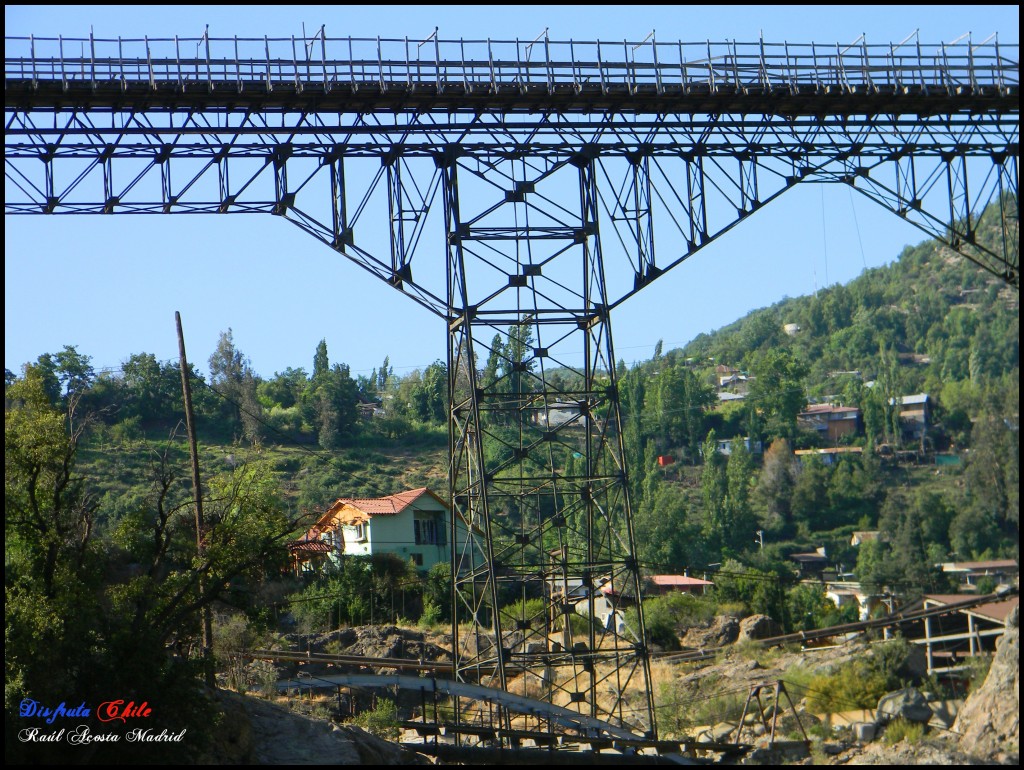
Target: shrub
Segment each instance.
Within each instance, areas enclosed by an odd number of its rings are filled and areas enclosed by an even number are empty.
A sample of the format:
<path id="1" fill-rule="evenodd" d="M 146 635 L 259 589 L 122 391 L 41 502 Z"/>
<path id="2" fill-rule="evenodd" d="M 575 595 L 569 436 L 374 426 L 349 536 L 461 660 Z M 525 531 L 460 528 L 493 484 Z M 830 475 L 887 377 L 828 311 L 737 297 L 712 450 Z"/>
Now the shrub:
<path id="1" fill-rule="evenodd" d="M 883 695 L 902 686 L 901 674 L 905 674 L 905 666 L 910 652 L 908 643 L 902 639 L 897 639 L 875 647 L 870 657 L 851 661 L 832 674 L 813 677 L 808 686 L 808 705 L 812 710 L 825 713 L 833 713 L 854 709 L 873 709 Z"/>
<path id="2" fill-rule="evenodd" d="M 529 623 L 531 628 L 542 628 L 545 622 L 546 610 L 547 612 L 545 601 L 541 598 L 532 598 L 534 599 L 518 600 L 502 608 L 500 612 L 503 624 L 508 630 L 515 628 L 515 621 L 524 621 Z"/>
<path id="3" fill-rule="evenodd" d="M 987 677 L 992 661 L 992 655 L 985 655 L 976 657 L 970 657 L 967 662 L 967 678 L 968 692 L 974 692 L 982 685 Z"/>
<path id="4" fill-rule="evenodd" d="M 424 613 L 428 604 L 433 605 L 439 614 L 436 622 L 446 623 L 451 621 L 451 590 L 452 586 L 451 565 L 447 562 L 438 562 L 428 571 L 423 583 L 423 593 Z"/>
<path id="5" fill-rule="evenodd" d="M 418 622 L 420 627 L 427 630 L 437 627 L 441 623 L 442 617 L 441 608 L 428 597 L 424 600 L 422 612 Z"/>
<path id="6" fill-rule="evenodd" d="M 676 593 L 645 600 L 643 606 L 649 640 L 667 650 L 680 650 L 679 637 L 687 628 L 706 622 L 715 616 L 716 606 L 713 601 L 686 594 Z M 637 612 L 631 608 L 626 615 L 628 624 L 634 628 L 638 627 Z"/>
<path id="7" fill-rule="evenodd" d="M 783 680 L 791 694 L 802 693 L 810 688 L 811 683 L 817 675 L 811 670 L 800 663 L 786 670 L 784 675 Z"/>
<path id="8" fill-rule="evenodd" d="M 393 701 L 386 699 L 378 699 L 373 709 L 361 713 L 352 720 L 354 724 L 385 740 L 397 741 L 400 736 L 400 726 L 397 706 Z"/>
<path id="9" fill-rule="evenodd" d="M 294 438 L 301 435 L 303 426 L 300 406 L 284 407 L 275 404 L 269 411 L 264 413 L 265 422 L 276 431 L 284 434 L 290 438 Z"/>
<path id="10" fill-rule="evenodd" d="M 110 430 L 110 437 L 114 442 L 123 444 L 129 447 L 142 440 L 144 436 L 141 426 L 141 418 L 137 415 L 125 419 L 115 424 Z"/>
<path id="11" fill-rule="evenodd" d="M 226 675 L 228 688 L 243 693 L 256 689 L 268 694 L 272 693 L 277 677 L 277 672 L 273 665 L 262 661 L 250 662 L 248 658 L 240 657 L 239 653 L 264 646 L 268 637 L 263 633 L 241 613 L 217 613 L 212 624 L 214 653 L 218 670 Z"/>
<path id="12" fill-rule="evenodd" d="M 747 700 L 747 694 L 743 692 L 732 692 L 699 701 L 689 712 L 688 719 L 691 725 L 713 725 L 725 721 L 738 722 L 743 713 L 743 710 Z"/>
<path id="13" fill-rule="evenodd" d="M 912 745 L 920 743 L 925 733 L 926 728 L 923 724 L 911 722 L 902 718 L 898 718 L 890 723 L 886 728 L 884 738 L 886 744 L 893 745 L 903 740 Z"/>

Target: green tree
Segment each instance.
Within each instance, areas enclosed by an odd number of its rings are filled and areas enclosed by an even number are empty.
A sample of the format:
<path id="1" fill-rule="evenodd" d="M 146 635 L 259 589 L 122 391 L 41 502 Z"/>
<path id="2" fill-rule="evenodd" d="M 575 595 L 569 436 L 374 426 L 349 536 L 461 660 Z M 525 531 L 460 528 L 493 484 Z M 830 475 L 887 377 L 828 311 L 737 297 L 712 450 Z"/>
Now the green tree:
<path id="1" fill-rule="evenodd" d="M 901 443 L 902 431 L 899 418 L 900 406 L 902 401 L 904 384 L 895 349 L 882 345 L 879 354 L 879 370 L 877 380 L 872 392 L 873 397 L 869 400 L 872 426 L 868 435 L 875 439 L 880 435 L 889 443 L 898 447 Z M 867 427 L 868 416 L 866 413 L 865 418 Z"/>
<path id="2" fill-rule="evenodd" d="M 787 350 L 773 348 L 751 356 L 750 367 L 753 378 L 748 399 L 753 409 L 760 411 L 767 436 L 771 438 L 785 438 L 791 440 L 796 436 L 796 417 L 806 404 L 804 382 L 808 372 L 807 366 Z M 751 439 L 755 438 L 755 434 L 751 432 Z"/>
<path id="3" fill-rule="evenodd" d="M 393 367 L 390 366 L 389 356 L 385 356 L 381 366 L 376 372 L 375 382 L 376 392 L 381 395 L 386 392 L 389 383 L 393 375 Z"/>
<path id="4" fill-rule="evenodd" d="M 447 424 L 448 412 L 448 377 L 447 366 L 439 360 L 427 367 L 422 376 L 420 386 L 413 391 L 414 414 L 420 420 L 437 424 Z"/>
<path id="5" fill-rule="evenodd" d="M 315 351 L 312 376 L 311 378 L 314 383 L 318 382 L 321 378 L 327 375 L 330 369 L 326 340 L 322 338 Z"/>
<path id="6" fill-rule="evenodd" d="M 990 521 L 1001 535 L 1012 541 L 1019 541 L 1019 388 L 1012 383 L 1001 393 L 996 392 L 983 412 L 975 422 L 971 434 L 971 449 L 964 473 L 968 499 L 974 522 Z M 975 549 L 981 542 L 973 544 Z"/>
<path id="7" fill-rule="evenodd" d="M 756 528 L 757 521 L 751 507 L 751 495 L 754 472 L 753 459 L 743 440 L 737 437 L 730 444 L 730 452 L 726 466 L 726 503 L 728 528 L 724 533 L 724 545 L 734 552 L 741 552 L 749 542 Z"/>
<path id="8" fill-rule="evenodd" d="M 715 431 L 711 430 L 703 444 L 704 464 L 701 476 L 701 491 L 704 507 L 704 523 L 703 532 L 709 543 L 716 549 L 722 548 L 731 532 L 731 512 L 727 504 L 728 486 L 725 458 L 718 452 Z"/>
<path id="9" fill-rule="evenodd" d="M 79 396 L 88 389 L 95 377 L 95 373 L 91 364 L 91 357 L 79 354 L 75 346 L 66 346 L 55 355 L 56 371 L 64 392 L 68 397 Z"/>
<path id="10" fill-rule="evenodd" d="M 505 347 L 503 364 L 505 369 L 504 375 L 508 383 L 508 393 L 514 396 L 521 396 L 534 390 L 530 375 L 535 371 L 535 361 L 533 355 L 533 331 L 530 322 L 525 322 L 510 326 L 508 332 L 508 342 Z"/>
<path id="11" fill-rule="evenodd" d="M 57 364 L 53 354 L 45 353 L 39 356 L 33 367 L 35 372 L 34 376 L 38 378 L 42 389 L 52 404 L 57 405 L 60 401 L 62 393 L 60 380 L 57 373 Z"/>
<path id="12" fill-rule="evenodd" d="M 665 451 L 670 447 L 682 446 L 694 461 L 699 455 L 701 442 L 705 434 L 705 413 L 715 400 L 710 388 L 700 381 L 696 373 L 687 367 L 672 363 L 670 356 L 660 360 L 661 368 L 651 384 L 648 409 L 649 421 L 657 436 L 660 447 Z"/>
<path id="13" fill-rule="evenodd" d="M 857 604 L 852 603 L 841 609 L 827 598 L 821 585 L 800 584 L 789 589 L 786 594 L 787 610 L 791 624 L 787 631 L 810 630 L 829 627 L 846 623 L 856 622 L 858 618 Z"/>
<path id="14" fill-rule="evenodd" d="M 259 400 L 264 409 L 270 410 L 276 406 L 286 409 L 296 406 L 300 401 L 307 382 L 307 374 L 303 368 L 296 369 L 289 367 L 283 372 L 275 372 L 273 378 L 259 383 L 257 391 Z"/>
<path id="15" fill-rule="evenodd" d="M 126 505 L 108 540 L 98 540 L 99 500 L 76 468 L 78 445 L 88 422 L 74 415 L 75 398 L 70 398 L 66 416 L 51 403 L 43 375 L 34 367 L 26 367 L 25 376 L 8 387 L 5 415 L 5 693 L 9 746 L 20 743 L 9 732 L 19 724 L 15 705 L 24 697 L 45 703 L 74 702 L 99 703 L 114 692 L 141 693 L 169 724 L 182 725 L 199 738 L 210 718 L 195 696 L 194 663 L 179 655 L 168 655 L 166 650 L 195 647 L 199 610 L 226 595 L 228 587 L 281 569 L 286 555 L 282 543 L 296 525 L 285 517 L 270 471 L 249 466 L 208 482 L 207 513 L 203 558 L 196 558 L 196 537 L 181 469 L 175 470 L 166 452 L 157 467 L 150 494 Z M 92 759 L 134 761 L 145 758 L 131 746 L 98 748 Z M 75 761 L 66 746 L 33 747 L 32 761 Z M 19 760 L 16 749 L 7 753 L 8 760 Z"/>
<path id="16" fill-rule="evenodd" d="M 356 433 L 358 390 L 355 381 L 351 378 L 348 367 L 342 364 L 335 364 L 328 374 L 322 376 L 315 386 L 315 399 L 317 423 L 317 431 L 321 447 L 328 449 L 335 449 L 350 439 Z"/>
<path id="17" fill-rule="evenodd" d="M 425 613 L 428 604 L 436 608 L 436 614 L 438 622 L 447 622 L 451 621 L 452 601 L 452 570 L 450 562 L 439 562 L 430 568 L 424 580 L 423 597 L 424 609 Z"/>
<path id="18" fill-rule="evenodd" d="M 934 567 L 935 563 L 945 555 L 948 545 L 946 538 L 952 512 L 938 495 L 924 491 L 909 497 L 899 493 L 891 493 L 883 505 L 879 523 L 880 536 L 877 540 L 862 544 L 859 548 L 856 573 L 860 581 L 876 590 L 885 588 L 898 593 L 907 600 L 912 600 L 927 592 L 944 592 L 952 588 L 945 576 Z"/>
<path id="19" fill-rule="evenodd" d="M 638 508 L 635 518 L 635 533 L 639 560 L 645 568 L 658 572 L 671 572 L 680 571 L 689 566 L 703 565 L 714 560 L 706 542 L 696 508 L 682 491 L 674 485 L 660 485 L 653 496 L 649 498 Z"/>
<path id="20" fill-rule="evenodd" d="M 623 441 L 627 467 L 630 472 L 629 480 L 632 497 L 638 507 L 643 501 L 646 478 L 649 470 L 644 455 L 642 422 L 645 390 L 644 379 L 638 368 L 623 372 L 618 381 L 623 423 Z"/>
<path id="21" fill-rule="evenodd" d="M 783 439 L 773 442 L 765 454 L 761 474 L 757 484 L 757 498 L 762 506 L 761 515 L 761 523 L 765 530 L 777 536 L 787 536 L 793 534 L 792 507 L 792 499 L 795 482 L 794 473 L 794 457 L 787 441 Z"/>
<path id="22" fill-rule="evenodd" d="M 125 416 L 137 416 L 144 422 L 152 422 L 166 415 L 169 405 L 164 381 L 159 363 L 154 354 L 141 353 L 131 355 L 122 365 L 122 382 L 124 390 L 124 408 Z"/>
<path id="23" fill-rule="evenodd" d="M 793 489 L 791 507 L 793 519 L 803 533 L 832 529 L 831 508 L 828 495 L 831 472 L 817 456 L 803 456 Z"/>
<path id="24" fill-rule="evenodd" d="M 714 578 L 716 599 L 721 603 L 741 603 L 752 613 L 765 614 L 785 626 L 788 620 L 785 593 L 786 587 L 794 581 L 792 574 L 785 565 L 777 563 L 765 563 L 763 568 L 755 568 L 731 559 L 726 559 Z"/>
<path id="25" fill-rule="evenodd" d="M 230 420 L 241 429 L 243 437 L 252 442 L 258 442 L 262 437 L 262 408 L 257 396 L 258 379 L 252 369 L 249 361 L 240 350 L 235 347 L 232 329 L 228 328 L 227 332 L 222 332 L 214 352 L 209 359 L 211 387 L 224 398 Z"/>
<path id="26" fill-rule="evenodd" d="M 325 340 L 320 340 L 314 358 L 314 372 L 312 378 L 307 382 L 300 401 L 302 415 L 305 422 L 312 427 L 322 448 L 332 450 L 344 445 L 355 435 L 357 426 L 359 391 L 356 381 L 351 377 L 349 367 L 344 364 L 330 365 Z"/>
<path id="27" fill-rule="evenodd" d="M 7 399 L 12 406 L 5 411 L 5 535 L 15 554 L 21 557 L 22 574 L 38 580 L 43 597 L 53 598 L 57 592 L 61 566 L 69 561 L 79 568 L 84 566 L 92 541 L 93 520 L 97 504 L 86 493 L 83 479 L 72 473 L 79 443 L 86 425 L 80 421 L 75 424 L 52 404 L 45 372 L 35 366 L 27 365 L 22 379 L 8 388 Z M 75 426 L 69 433 L 66 423 Z"/>

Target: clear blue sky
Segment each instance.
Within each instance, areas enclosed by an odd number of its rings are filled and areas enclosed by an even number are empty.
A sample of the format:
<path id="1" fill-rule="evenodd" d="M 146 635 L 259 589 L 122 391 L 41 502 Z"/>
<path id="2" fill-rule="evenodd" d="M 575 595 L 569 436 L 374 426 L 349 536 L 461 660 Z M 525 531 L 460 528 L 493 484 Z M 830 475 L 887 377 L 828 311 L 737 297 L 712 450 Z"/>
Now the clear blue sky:
<path id="1" fill-rule="evenodd" d="M 388 354 L 396 372 L 403 374 L 444 357 L 445 331 L 441 321 L 288 223 L 270 216 L 91 216 L 5 217 L 5 366 L 17 373 L 24 362 L 73 344 L 98 368 L 117 368 L 131 353 L 150 352 L 162 360 L 177 358 L 174 311 L 182 312 L 189 357 L 204 372 L 220 332 L 232 327 L 236 344 L 266 377 L 289 366 L 311 368 L 316 343 L 325 337 L 332 362 L 346 362 L 356 374 L 368 374 Z M 534 39 L 548 27 L 551 39 L 641 40 L 654 28 L 659 41 L 728 40 L 851 43 L 863 32 L 869 43 L 898 42 L 919 28 L 922 43 L 949 42 L 970 31 L 978 41 L 997 31 L 1001 42 L 1018 43 L 1019 9 L 1016 5 L 992 6 L 342 6 L 9 6 L 5 6 L 5 35 L 76 36 L 133 37 L 199 37 L 207 24 L 212 37 L 301 35 L 325 24 L 328 36 L 425 38 L 438 26 L 442 38 Z M 891 262 L 905 245 L 924 240 L 924 234 L 862 197 L 832 186 L 800 185 L 620 307 L 612 319 L 617 356 L 629 362 L 649 358 L 659 338 L 668 350 L 786 296 L 806 295 L 827 284 L 850 281 L 865 268 Z"/>

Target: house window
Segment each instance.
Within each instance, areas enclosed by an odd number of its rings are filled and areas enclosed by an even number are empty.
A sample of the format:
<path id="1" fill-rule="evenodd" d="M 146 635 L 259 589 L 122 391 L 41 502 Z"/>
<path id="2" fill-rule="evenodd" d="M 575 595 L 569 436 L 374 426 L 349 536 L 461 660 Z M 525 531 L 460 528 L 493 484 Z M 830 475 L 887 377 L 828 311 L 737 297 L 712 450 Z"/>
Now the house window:
<path id="1" fill-rule="evenodd" d="M 424 563 L 423 555 L 418 553 L 411 554 L 411 558 L 416 567 L 422 567 Z"/>
<path id="2" fill-rule="evenodd" d="M 446 541 L 443 522 L 437 518 L 429 519 L 414 519 L 414 532 L 415 544 L 420 545 L 445 545 Z"/>

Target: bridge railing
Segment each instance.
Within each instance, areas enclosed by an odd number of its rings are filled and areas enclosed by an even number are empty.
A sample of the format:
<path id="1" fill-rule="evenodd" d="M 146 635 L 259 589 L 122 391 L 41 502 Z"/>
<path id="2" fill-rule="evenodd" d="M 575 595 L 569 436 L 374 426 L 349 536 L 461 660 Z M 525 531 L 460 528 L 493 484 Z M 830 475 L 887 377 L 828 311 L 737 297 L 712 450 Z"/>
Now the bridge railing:
<path id="1" fill-rule="evenodd" d="M 640 42 L 520 41 L 410 39 L 301 37 L 279 38 L 123 38 L 5 37 L 5 81 L 60 81 L 67 89 L 84 85 L 164 88 L 252 89 L 336 89 L 446 93 L 576 93 L 628 94 L 772 92 L 809 93 L 914 93 L 974 91 L 1001 93 L 1019 86 L 1019 46 L 994 41 L 927 45 L 916 42 L 838 45 L 753 42 L 657 42 L 652 35 Z"/>

